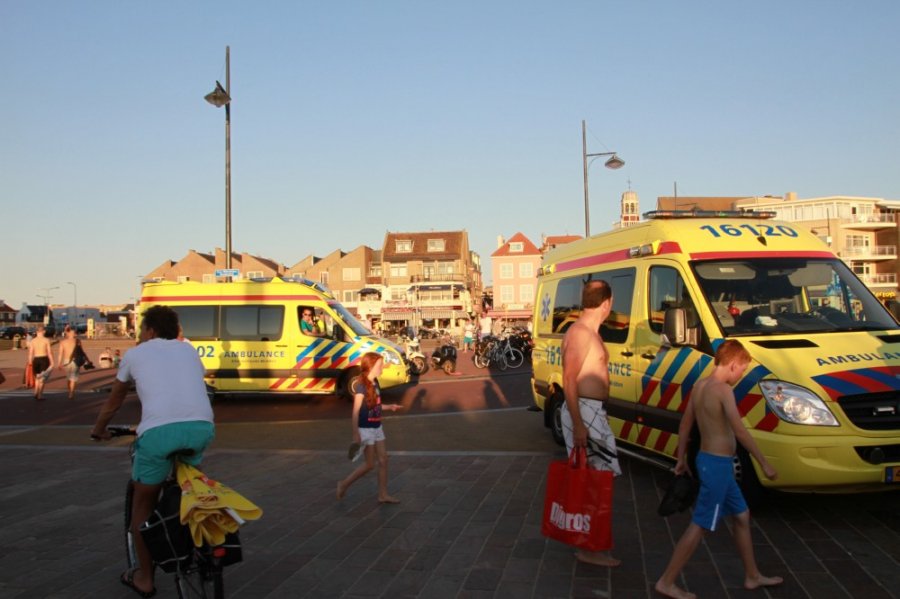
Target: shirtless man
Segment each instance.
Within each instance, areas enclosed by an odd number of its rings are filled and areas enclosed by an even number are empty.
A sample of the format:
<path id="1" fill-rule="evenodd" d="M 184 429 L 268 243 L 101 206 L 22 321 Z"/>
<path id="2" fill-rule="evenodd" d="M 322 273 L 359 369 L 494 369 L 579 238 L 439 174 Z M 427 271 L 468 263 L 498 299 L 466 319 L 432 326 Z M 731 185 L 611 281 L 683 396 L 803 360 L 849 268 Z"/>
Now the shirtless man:
<path id="1" fill-rule="evenodd" d="M 655 585 L 655 590 L 662 595 L 678 599 L 695 599 L 695 595 L 676 586 L 675 581 L 703 538 L 706 530 L 714 531 L 722 515 L 734 515 L 734 537 L 745 571 L 744 587 L 749 590 L 782 584 L 782 577 L 766 577 L 761 574 L 756 564 L 752 546 L 749 511 L 733 475 L 733 459 L 737 440 L 759 463 L 767 479 L 776 480 L 777 472 L 768 462 L 742 423 L 732 388 L 742 377 L 751 357 L 740 342 L 732 339 L 724 342 L 716 352 L 714 369 L 710 376 L 697 382 L 692 391 L 690 400 L 679 426 L 676 473 L 690 472 L 686 461 L 687 445 L 695 418 L 701 434 L 701 449 L 696 462 L 701 486 L 690 525 L 676 545 L 670 563 Z"/>
<path id="2" fill-rule="evenodd" d="M 67 324 L 64 330 L 64 338 L 59 344 L 57 361 L 59 368 L 65 371 L 68 383 L 68 399 L 73 400 L 76 384 L 78 380 L 79 368 L 73 359 L 77 341 L 74 329 Z"/>
<path id="3" fill-rule="evenodd" d="M 40 324 L 36 328 L 36 335 L 29 345 L 28 354 L 28 361 L 31 363 L 35 380 L 35 387 L 34 396 L 36 400 L 43 400 L 42 394 L 45 381 L 54 366 L 50 342 L 45 336 L 45 330 L 44 325 Z"/>
<path id="4" fill-rule="evenodd" d="M 603 403 L 609 396 L 608 352 L 599 334 L 599 328 L 611 312 L 612 294 L 609 285 L 605 281 L 595 280 L 585 284 L 582 294 L 582 314 L 567 330 L 562 344 L 563 380 L 565 403 L 562 412 L 562 425 L 567 451 L 570 455 L 574 447 L 587 447 L 588 465 L 598 470 L 611 470 L 616 476 L 621 474 L 616 451 L 615 438 L 609 426 Z M 620 565 L 621 561 L 613 557 L 608 550 L 598 551 L 589 551 L 578 549 L 575 555 L 577 560 L 598 565 L 614 567 Z"/>

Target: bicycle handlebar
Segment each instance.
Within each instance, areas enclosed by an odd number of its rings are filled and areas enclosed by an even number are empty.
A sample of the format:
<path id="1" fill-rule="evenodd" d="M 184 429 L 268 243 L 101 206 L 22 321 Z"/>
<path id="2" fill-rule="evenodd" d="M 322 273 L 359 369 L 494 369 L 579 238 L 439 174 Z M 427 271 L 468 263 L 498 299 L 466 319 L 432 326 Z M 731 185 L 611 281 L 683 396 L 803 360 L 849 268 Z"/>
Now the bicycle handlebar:
<path id="1" fill-rule="evenodd" d="M 129 426 L 115 425 L 113 426 L 108 426 L 106 430 L 111 434 L 111 438 L 123 436 L 136 436 L 136 428 Z M 100 441 L 103 437 L 91 434 L 91 439 L 95 441 Z"/>

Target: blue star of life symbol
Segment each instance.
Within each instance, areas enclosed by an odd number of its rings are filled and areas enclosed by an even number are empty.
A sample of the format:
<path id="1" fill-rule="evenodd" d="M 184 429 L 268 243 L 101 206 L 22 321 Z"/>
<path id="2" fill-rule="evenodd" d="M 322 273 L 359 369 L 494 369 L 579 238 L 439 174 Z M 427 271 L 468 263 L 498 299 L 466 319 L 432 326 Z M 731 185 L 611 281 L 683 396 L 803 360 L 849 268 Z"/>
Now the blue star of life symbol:
<path id="1" fill-rule="evenodd" d="M 542 320 L 547 320 L 550 313 L 550 301 L 551 301 L 549 293 L 546 293 L 544 297 L 542 298 L 541 303 L 541 316 Z"/>

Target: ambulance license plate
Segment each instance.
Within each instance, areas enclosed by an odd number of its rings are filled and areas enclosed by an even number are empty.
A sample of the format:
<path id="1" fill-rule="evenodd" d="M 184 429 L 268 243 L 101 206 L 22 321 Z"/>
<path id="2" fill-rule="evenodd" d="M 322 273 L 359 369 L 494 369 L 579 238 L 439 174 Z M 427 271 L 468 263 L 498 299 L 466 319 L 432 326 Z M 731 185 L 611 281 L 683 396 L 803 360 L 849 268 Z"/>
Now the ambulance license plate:
<path id="1" fill-rule="evenodd" d="M 887 466 L 885 470 L 885 479 L 884 479 L 886 483 L 900 483 L 900 466 Z"/>

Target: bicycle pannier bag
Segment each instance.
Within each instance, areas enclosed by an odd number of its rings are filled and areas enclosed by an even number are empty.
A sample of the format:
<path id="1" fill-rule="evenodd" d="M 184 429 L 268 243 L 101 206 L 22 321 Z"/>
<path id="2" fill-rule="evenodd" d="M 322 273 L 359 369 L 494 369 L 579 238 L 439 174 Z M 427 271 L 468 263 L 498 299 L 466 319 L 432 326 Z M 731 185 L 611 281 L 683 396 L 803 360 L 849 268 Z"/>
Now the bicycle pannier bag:
<path id="1" fill-rule="evenodd" d="M 181 489 L 175 484 L 165 486 L 156 508 L 147 521 L 141 525 L 140 532 L 148 548 L 155 563 L 164 571 L 168 573 L 174 572 L 189 565 L 193 555 L 193 544 L 189 528 L 180 522 Z"/>

